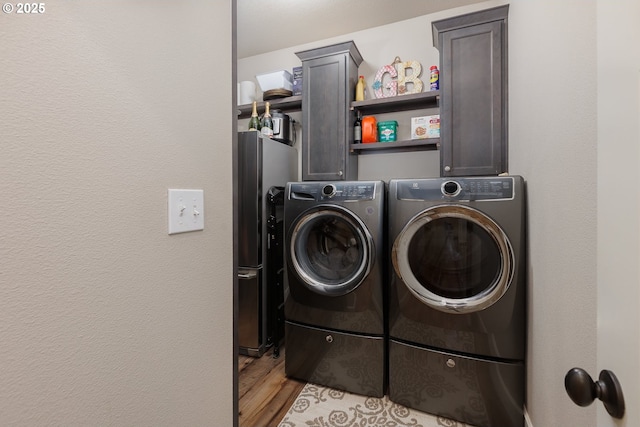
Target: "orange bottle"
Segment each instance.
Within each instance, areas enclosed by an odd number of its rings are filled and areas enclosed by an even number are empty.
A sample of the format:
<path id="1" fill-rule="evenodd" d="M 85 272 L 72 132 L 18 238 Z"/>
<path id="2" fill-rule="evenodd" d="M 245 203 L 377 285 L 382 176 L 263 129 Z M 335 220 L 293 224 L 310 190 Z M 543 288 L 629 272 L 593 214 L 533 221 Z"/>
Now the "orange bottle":
<path id="1" fill-rule="evenodd" d="M 373 116 L 366 116 L 362 118 L 362 143 L 372 143 L 377 142 L 377 129 L 376 118 Z"/>

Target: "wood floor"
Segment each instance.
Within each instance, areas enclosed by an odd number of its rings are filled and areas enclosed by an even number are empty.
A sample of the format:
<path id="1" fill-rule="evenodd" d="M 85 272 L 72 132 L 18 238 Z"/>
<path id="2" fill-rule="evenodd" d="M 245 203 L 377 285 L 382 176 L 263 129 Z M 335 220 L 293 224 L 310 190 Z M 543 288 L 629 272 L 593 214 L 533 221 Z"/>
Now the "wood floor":
<path id="1" fill-rule="evenodd" d="M 238 388 L 239 394 L 239 427 L 277 427 L 306 383 L 285 377 L 284 367 L 285 351 L 284 345 L 280 350 L 280 355 L 277 359 L 273 358 L 272 348 L 259 359 L 240 355 L 238 360 L 239 380 Z"/>

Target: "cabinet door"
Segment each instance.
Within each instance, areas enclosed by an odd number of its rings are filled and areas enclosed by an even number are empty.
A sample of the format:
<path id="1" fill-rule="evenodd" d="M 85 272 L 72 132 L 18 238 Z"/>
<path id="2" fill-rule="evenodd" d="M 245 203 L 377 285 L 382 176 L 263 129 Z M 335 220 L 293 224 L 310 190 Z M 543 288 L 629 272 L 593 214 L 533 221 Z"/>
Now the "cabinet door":
<path id="1" fill-rule="evenodd" d="M 302 150 L 302 179 L 314 181 L 327 180 L 344 180 L 346 175 L 348 151 L 347 130 L 345 124 L 346 117 L 350 117 L 347 108 L 347 58 L 345 54 L 341 54 L 303 61 L 303 109 Z"/>
<path id="2" fill-rule="evenodd" d="M 441 176 L 497 175 L 507 171 L 506 68 L 506 47 L 504 21 L 494 21 L 447 31 L 440 33 L 441 74 Z"/>

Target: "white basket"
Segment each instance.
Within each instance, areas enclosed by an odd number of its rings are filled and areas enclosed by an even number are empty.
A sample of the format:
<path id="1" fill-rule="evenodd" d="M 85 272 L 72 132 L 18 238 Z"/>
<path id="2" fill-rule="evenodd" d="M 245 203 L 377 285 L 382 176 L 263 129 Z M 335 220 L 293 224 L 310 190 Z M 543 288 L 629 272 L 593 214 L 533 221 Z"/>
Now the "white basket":
<path id="1" fill-rule="evenodd" d="M 292 90 L 292 77 L 291 73 L 285 70 L 278 71 L 264 74 L 256 75 L 256 78 L 259 84 L 262 91 L 265 92 L 269 90 L 279 89 Z"/>

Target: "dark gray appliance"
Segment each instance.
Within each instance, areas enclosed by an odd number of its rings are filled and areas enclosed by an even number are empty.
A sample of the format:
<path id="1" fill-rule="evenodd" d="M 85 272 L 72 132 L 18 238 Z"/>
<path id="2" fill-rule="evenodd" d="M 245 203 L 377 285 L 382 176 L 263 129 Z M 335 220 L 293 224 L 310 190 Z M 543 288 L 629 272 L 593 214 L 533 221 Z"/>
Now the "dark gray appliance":
<path id="1" fill-rule="evenodd" d="M 384 285 L 383 237 L 384 231 L 384 183 L 380 181 L 339 181 L 335 182 L 300 182 L 287 184 L 285 191 L 285 259 L 288 289 L 285 293 L 285 331 L 287 347 L 285 370 L 287 376 L 358 394 L 380 397 L 385 393 L 385 327 L 383 301 Z"/>
<path id="2" fill-rule="evenodd" d="M 272 139 L 292 146 L 295 142 L 295 127 L 294 125 L 295 121 L 288 115 L 276 109 L 271 112 L 273 124 L 273 135 Z"/>
<path id="3" fill-rule="evenodd" d="M 263 137 L 256 131 L 238 132 L 237 145 L 238 161 L 236 169 L 236 176 L 238 192 L 236 209 L 238 226 L 238 235 L 235 241 L 238 251 L 238 330 L 239 352 L 246 355 L 260 357 L 273 342 L 274 333 L 277 337 L 277 317 L 274 312 L 278 305 L 278 287 L 283 295 L 283 257 L 269 251 L 283 251 L 283 245 L 276 241 L 284 240 L 283 232 L 275 233 L 279 228 L 276 222 L 284 220 L 274 216 L 278 211 L 283 218 L 283 207 L 275 210 L 272 204 L 277 198 L 276 194 L 278 188 L 283 190 L 286 183 L 297 179 L 297 151 L 288 145 Z"/>
<path id="4" fill-rule="evenodd" d="M 390 180 L 388 206 L 390 255 L 392 264 L 389 295 L 389 399 L 403 405 L 481 427 L 523 427 L 526 321 L 525 195 L 523 178 L 517 176 Z"/>

